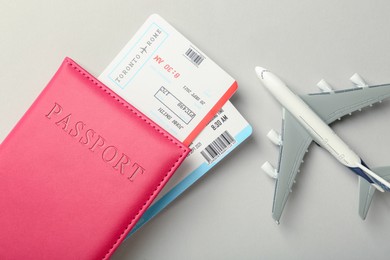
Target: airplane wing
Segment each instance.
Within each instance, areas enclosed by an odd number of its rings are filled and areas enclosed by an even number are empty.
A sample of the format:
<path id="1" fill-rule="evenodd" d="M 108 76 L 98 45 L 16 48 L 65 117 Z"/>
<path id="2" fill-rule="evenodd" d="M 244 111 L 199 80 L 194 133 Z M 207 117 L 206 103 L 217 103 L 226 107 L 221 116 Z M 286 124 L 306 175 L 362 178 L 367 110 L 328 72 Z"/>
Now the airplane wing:
<path id="1" fill-rule="evenodd" d="M 359 213 L 360 217 L 364 220 L 366 217 L 376 188 L 363 178 L 359 176 Z M 388 181 L 390 181 L 390 167 L 388 166 L 386 167 L 373 168 L 372 170 L 383 178 Z"/>
<path id="2" fill-rule="evenodd" d="M 275 188 L 274 200 L 272 214 L 273 218 L 279 223 L 280 218 L 296 176 L 303 158 L 312 140 L 310 136 L 307 132 L 287 110 L 283 109 L 282 143 L 280 147 L 280 153 L 278 167 L 278 173 Z"/>
<path id="3" fill-rule="evenodd" d="M 329 124 L 342 117 L 377 102 L 380 102 L 386 98 L 390 97 L 390 84 L 385 84 L 383 85 L 379 85 L 364 87 L 360 87 L 337 91 L 319 93 L 299 96 L 327 123 Z"/>
<path id="4" fill-rule="evenodd" d="M 299 96 L 328 124 L 329 124 L 346 115 L 383 100 L 390 97 L 390 84 L 385 84 L 375 86 L 361 87 L 344 90 L 305 95 Z M 375 187 L 359 176 L 359 215 L 364 220 L 368 212 L 375 191 Z M 385 167 L 383 168 L 371 169 L 385 179 L 390 181 L 390 167 Z"/>

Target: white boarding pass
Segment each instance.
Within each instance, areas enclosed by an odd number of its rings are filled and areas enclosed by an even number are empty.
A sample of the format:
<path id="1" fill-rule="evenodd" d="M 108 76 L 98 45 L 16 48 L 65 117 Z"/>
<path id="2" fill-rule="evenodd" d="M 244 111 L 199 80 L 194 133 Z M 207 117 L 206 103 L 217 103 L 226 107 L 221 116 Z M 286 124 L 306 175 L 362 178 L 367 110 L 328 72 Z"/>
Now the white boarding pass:
<path id="1" fill-rule="evenodd" d="M 235 80 L 162 18 L 154 13 L 146 21 L 98 78 L 102 82 L 168 132 L 188 146 L 236 90 L 238 85 Z"/>
<path id="2" fill-rule="evenodd" d="M 252 128 L 249 123 L 245 120 L 229 100 L 215 116 L 202 132 L 198 135 L 190 146 L 191 152 L 166 185 L 152 204 L 137 223 L 128 236 L 129 237 L 159 213 L 212 168 L 246 139 L 252 134 Z"/>

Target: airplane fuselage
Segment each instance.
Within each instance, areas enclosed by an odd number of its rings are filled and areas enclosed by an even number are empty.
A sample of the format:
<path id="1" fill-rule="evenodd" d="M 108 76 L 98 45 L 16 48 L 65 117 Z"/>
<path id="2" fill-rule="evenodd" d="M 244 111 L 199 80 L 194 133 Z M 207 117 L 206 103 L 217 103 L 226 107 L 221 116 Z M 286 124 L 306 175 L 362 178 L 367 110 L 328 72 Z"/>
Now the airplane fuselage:
<path id="1" fill-rule="evenodd" d="M 278 224 L 289 193 L 293 184 L 305 151 L 309 145 L 313 141 L 326 150 L 342 164 L 347 167 L 354 173 L 359 176 L 360 193 L 359 198 L 359 214 L 364 220 L 376 187 L 380 192 L 390 191 L 390 167 L 381 167 L 370 169 L 365 163 L 328 125 L 322 118 L 321 113 L 326 117 L 332 114 L 332 120 L 324 119 L 331 122 L 336 118 L 360 109 L 390 96 L 390 89 L 384 87 L 389 85 L 373 86 L 368 86 L 362 81 L 366 87 L 358 90 L 362 92 L 352 92 L 358 89 L 335 92 L 318 96 L 325 98 L 331 107 L 326 107 L 322 101 L 317 104 L 312 100 L 307 96 L 308 104 L 304 101 L 306 97 L 302 98 L 291 91 L 284 82 L 271 72 L 261 67 L 256 67 L 255 71 L 263 85 L 283 107 L 283 118 L 284 122 L 281 136 L 273 129 L 266 136 L 275 144 L 281 146 L 278 166 L 277 170 L 267 161 L 260 167 L 271 177 L 277 179 L 272 213 Z M 319 86 L 323 91 L 333 91 L 326 83 Z M 347 93 L 339 97 L 339 93 Z"/>
<path id="2" fill-rule="evenodd" d="M 325 149 L 339 161 L 344 165 L 350 168 L 358 167 L 361 163 L 360 157 L 353 151 L 349 147 L 312 109 L 298 96 L 291 91 L 280 79 L 270 72 L 266 70 L 262 70 L 260 76 L 265 84 L 264 85 L 268 90 L 281 104 L 284 108 L 290 112 L 307 131 L 311 136 L 315 142 Z"/>

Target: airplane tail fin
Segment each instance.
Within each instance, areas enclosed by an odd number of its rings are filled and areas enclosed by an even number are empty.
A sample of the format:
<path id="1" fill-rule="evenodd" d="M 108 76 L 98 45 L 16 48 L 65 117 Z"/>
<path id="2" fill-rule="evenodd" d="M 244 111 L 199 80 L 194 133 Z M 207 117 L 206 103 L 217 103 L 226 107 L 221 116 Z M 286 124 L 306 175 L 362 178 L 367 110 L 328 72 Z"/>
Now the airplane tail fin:
<path id="1" fill-rule="evenodd" d="M 381 171 L 383 171 L 387 169 L 387 167 L 376 168 L 376 169 L 371 170 L 362 162 L 363 163 L 358 166 L 364 173 L 366 173 L 373 182 L 373 184 L 376 188 L 382 192 L 386 191 L 390 191 L 390 184 L 388 180 L 384 178 L 383 177 L 382 175 L 386 174 Z M 374 173 L 379 170 L 381 173 Z"/>
<path id="2" fill-rule="evenodd" d="M 364 220 L 366 217 L 373 197 L 375 190 L 379 188 L 377 187 L 378 183 L 374 182 L 374 184 L 368 182 L 368 181 L 361 177 L 359 177 L 359 213 L 360 217 Z M 374 172 L 386 181 L 390 181 L 390 166 L 386 166 L 388 167 L 383 167 L 373 168 L 372 171 Z M 383 187 L 383 184 L 381 182 L 380 187 Z"/>

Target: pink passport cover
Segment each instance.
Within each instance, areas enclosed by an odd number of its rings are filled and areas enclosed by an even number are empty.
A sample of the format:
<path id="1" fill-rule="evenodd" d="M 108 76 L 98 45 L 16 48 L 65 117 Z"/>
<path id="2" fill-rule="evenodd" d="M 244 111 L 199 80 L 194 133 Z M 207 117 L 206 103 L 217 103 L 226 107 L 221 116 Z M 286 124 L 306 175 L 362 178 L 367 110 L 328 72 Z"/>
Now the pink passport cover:
<path id="1" fill-rule="evenodd" d="M 34 103 L 0 146 L 0 259 L 104 259 L 109 258 L 186 156 L 189 149 L 115 94 L 69 58 L 66 58 L 53 78 Z"/>

